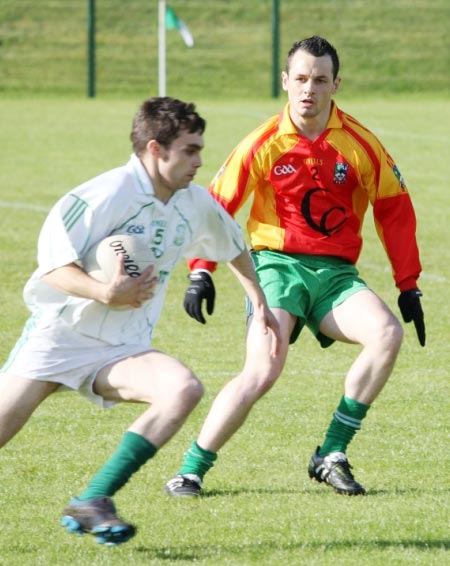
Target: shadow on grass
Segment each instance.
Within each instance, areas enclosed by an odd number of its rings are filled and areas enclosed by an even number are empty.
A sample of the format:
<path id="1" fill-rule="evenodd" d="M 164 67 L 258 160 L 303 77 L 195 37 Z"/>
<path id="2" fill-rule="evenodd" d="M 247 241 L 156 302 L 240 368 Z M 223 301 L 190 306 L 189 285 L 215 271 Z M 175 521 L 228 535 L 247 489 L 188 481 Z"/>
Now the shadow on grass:
<path id="1" fill-rule="evenodd" d="M 367 496 L 387 496 L 391 497 L 394 496 L 417 495 L 430 495 L 449 494 L 449 489 L 445 487 L 434 487 L 425 489 L 421 487 L 419 488 L 403 488 L 381 489 L 371 489 L 367 490 Z"/>
<path id="2" fill-rule="evenodd" d="M 323 496 L 324 490 L 332 494 L 334 490 L 325 484 L 320 485 L 311 481 L 311 487 L 305 488 L 303 487 L 295 489 L 289 488 L 239 488 L 217 489 L 205 490 L 199 498 L 185 498 L 183 499 L 196 500 L 218 497 L 228 497 L 259 494 L 262 495 L 314 495 Z M 373 489 L 367 490 L 365 497 L 357 496 L 350 496 L 351 499 L 364 499 L 367 497 L 379 496 L 383 497 L 385 496 L 392 497 L 418 494 L 422 495 L 426 494 L 431 495 L 448 494 L 449 490 L 446 487 L 425 489 L 421 488 L 413 488 Z M 349 497 L 344 495 L 340 495 L 336 493 L 340 497 Z"/>
<path id="3" fill-rule="evenodd" d="M 260 543 L 236 545 L 195 545 L 184 547 L 173 546 L 159 547 L 152 546 L 146 547 L 141 546 L 136 548 L 137 552 L 144 554 L 149 560 L 153 559 L 166 560 L 171 562 L 184 561 L 196 561 L 224 555 L 245 557 L 250 555 L 253 559 L 259 556 L 266 558 L 274 551 L 285 551 L 289 552 L 302 550 L 306 551 L 329 552 L 352 549 L 367 552 L 389 549 L 414 549 L 419 551 L 440 550 L 450 550 L 450 541 L 441 539 L 427 541 L 407 539 L 405 540 L 377 540 L 364 542 L 351 540 L 345 540 L 333 542 L 319 542 L 291 543 L 281 544 L 276 541 L 268 541 Z"/>
<path id="4" fill-rule="evenodd" d="M 223 497 L 260 494 L 263 495 L 272 495 L 295 494 L 299 494 L 304 491 L 300 489 L 278 488 L 258 488 L 254 489 L 244 488 L 237 488 L 235 489 L 215 489 L 204 491 L 201 496 L 201 498 Z"/>

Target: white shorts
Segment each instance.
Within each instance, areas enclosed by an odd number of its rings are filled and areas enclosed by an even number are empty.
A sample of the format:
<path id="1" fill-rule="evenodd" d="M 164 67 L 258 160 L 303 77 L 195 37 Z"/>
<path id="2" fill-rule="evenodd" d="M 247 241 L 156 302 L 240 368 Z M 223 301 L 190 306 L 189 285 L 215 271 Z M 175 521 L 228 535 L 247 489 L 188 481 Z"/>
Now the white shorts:
<path id="1" fill-rule="evenodd" d="M 75 390 L 90 401 L 104 408 L 110 408 L 117 403 L 104 399 L 93 391 L 93 384 L 98 371 L 107 365 L 118 361 L 150 350 L 150 345 L 134 344 L 112 345 L 91 337 L 85 336 L 75 332 L 68 326 L 61 324 L 36 329 L 27 324 L 20 338 L 11 352 L 1 372 L 34 380 L 60 383 L 61 387 L 57 391 Z"/>

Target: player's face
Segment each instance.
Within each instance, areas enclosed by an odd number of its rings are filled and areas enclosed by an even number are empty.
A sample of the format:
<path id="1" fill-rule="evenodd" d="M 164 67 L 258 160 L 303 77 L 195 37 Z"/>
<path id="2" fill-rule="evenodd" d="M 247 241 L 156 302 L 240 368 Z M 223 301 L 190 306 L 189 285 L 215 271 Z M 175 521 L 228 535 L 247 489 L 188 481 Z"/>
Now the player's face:
<path id="1" fill-rule="evenodd" d="M 328 119 L 332 95 L 338 90 L 340 78 L 333 79 L 333 73 L 332 60 L 330 56 L 315 57 L 307 52 L 299 49 L 291 58 L 289 73 L 283 72 L 282 77 L 283 88 L 287 93 L 291 108 L 291 116 L 295 122 L 311 118 L 322 117 Z"/>
<path id="2" fill-rule="evenodd" d="M 204 146 L 203 136 L 199 133 L 192 133 L 182 130 L 180 136 L 171 144 L 169 148 L 161 148 L 161 158 L 159 161 L 159 173 L 165 185 L 173 192 L 187 187 L 194 178 L 198 169 L 202 164 L 200 153 Z"/>

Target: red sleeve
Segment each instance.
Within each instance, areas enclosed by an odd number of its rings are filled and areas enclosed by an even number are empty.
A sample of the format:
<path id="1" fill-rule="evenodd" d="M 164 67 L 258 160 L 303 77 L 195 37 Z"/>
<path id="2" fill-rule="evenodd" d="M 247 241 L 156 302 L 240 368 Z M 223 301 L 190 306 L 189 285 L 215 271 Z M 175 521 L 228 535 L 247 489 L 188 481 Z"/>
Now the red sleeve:
<path id="1" fill-rule="evenodd" d="M 189 270 L 192 271 L 195 269 L 205 269 L 212 273 L 216 270 L 217 266 L 217 262 L 212 262 L 201 259 L 196 258 L 188 261 Z"/>
<path id="2" fill-rule="evenodd" d="M 374 214 L 377 226 L 377 230 L 385 248 L 391 264 L 396 285 L 400 291 L 416 288 L 421 269 L 419 254 L 416 238 L 416 219 L 413 207 L 408 193 L 405 192 L 394 196 L 377 200 L 374 204 Z"/>

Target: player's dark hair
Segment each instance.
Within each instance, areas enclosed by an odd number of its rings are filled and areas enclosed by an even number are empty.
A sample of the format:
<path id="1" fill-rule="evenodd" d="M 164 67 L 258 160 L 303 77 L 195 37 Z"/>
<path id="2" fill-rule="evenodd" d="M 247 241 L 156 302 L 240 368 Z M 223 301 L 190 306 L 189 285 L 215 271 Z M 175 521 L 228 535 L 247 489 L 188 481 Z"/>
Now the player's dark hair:
<path id="1" fill-rule="evenodd" d="M 180 100 L 169 97 L 154 97 L 144 101 L 138 110 L 133 120 L 132 129 L 130 136 L 134 152 L 139 156 L 144 152 L 147 145 L 150 140 L 155 140 L 164 147 L 169 147 L 176 138 L 179 137 L 181 130 L 185 130 L 189 133 L 198 133 L 203 134 L 206 126 L 205 120 L 196 112 L 194 104 L 184 102 Z"/>
<path id="2" fill-rule="evenodd" d="M 326 40 L 319 36 L 312 36 L 312 37 L 300 40 L 294 43 L 287 55 L 286 66 L 286 73 L 289 73 L 290 63 L 294 54 L 298 51 L 301 50 L 305 51 L 316 57 L 321 57 L 327 55 L 331 56 L 333 71 L 333 79 L 336 79 L 339 72 L 340 64 L 336 49 Z"/>

